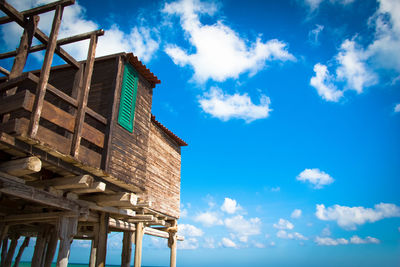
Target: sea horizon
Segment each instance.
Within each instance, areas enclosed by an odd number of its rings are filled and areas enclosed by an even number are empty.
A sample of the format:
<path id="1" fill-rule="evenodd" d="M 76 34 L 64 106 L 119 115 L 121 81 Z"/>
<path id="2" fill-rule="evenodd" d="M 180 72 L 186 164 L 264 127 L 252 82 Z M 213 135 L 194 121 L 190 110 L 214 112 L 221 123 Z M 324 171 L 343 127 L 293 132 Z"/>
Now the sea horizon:
<path id="1" fill-rule="evenodd" d="M 88 267 L 89 265 L 89 263 L 68 263 L 68 266 L 75 267 Z M 21 261 L 19 265 L 21 267 L 27 267 L 31 266 L 31 262 L 27 261 Z M 152 265 L 143 265 L 140 267 L 166 267 L 168 266 Z M 108 267 L 117 266 L 121 266 L 117 264 L 107 264 L 104 266 Z M 52 263 L 51 267 L 56 266 L 56 263 Z M 133 266 L 132 264 L 131 266 Z"/>

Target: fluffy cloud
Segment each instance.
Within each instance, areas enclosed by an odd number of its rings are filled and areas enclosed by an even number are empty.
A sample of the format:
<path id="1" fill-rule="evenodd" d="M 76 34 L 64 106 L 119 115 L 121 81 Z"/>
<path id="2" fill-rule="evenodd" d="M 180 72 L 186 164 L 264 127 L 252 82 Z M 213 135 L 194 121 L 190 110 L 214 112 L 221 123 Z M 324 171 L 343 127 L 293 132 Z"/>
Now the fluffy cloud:
<path id="1" fill-rule="evenodd" d="M 198 237 L 203 235 L 203 231 L 200 229 L 192 225 L 188 224 L 179 224 L 178 227 L 178 234 L 187 237 Z"/>
<path id="2" fill-rule="evenodd" d="M 228 198 L 225 198 L 224 201 L 223 205 L 221 206 L 221 210 L 225 212 L 230 214 L 234 214 L 236 211 L 240 209 L 240 207 L 237 203 L 236 200 Z"/>
<path id="3" fill-rule="evenodd" d="M 217 6 L 213 3 L 204 3 L 197 0 L 182 0 L 170 3 L 166 3 L 162 13 L 169 15 L 175 15 L 179 16 L 181 25 L 190 43 L 195 49 L 195 53 L 189 53 L 180 47 L 174 44 L 170 44 L 166 46 L 165 51 L 172 59 L 174 63 L 180 66 L 190 65 L 194 71 L 194 78 L 199 82 L 204 82 L 210 79 L 217 81 L 224 81 L 229 78 L 236 78 L 242 73 L 246 72 L 255 73 L 264 67 L 267 61 L 277 60 L 282 61 L 294 61 L 295 57 L 287 51 L 287 46 L 284 42 L 274 39 L 264 43 L 259 36 L 254 42 L 241 38 L 238 33 L 233 30 L 219 21 L 211 25 L 203 25 L 200 20 L 200 15 L 214 15 L 217 10 Z"/>
<path id="4" fill-rule="evenodd" d="M 307 240 L 309 239 L 305 237 L 301 234 L 297 232 L 291 233 L 289 233 L 284 230 L 279 230 L 276 235 L 278 238 L 285 239 L 290 239 L 303 240 Z"/>
<path id="5" fill-rule="evenodd" d="M 290 230 L 294 228 L 294 225 L 290 222 L 287 220 L 280 218 L 278 222 L 278 223 L 273 224 L 273 227 L 277 229 L 288 229 Z"/>
<path id="6" fill-rule="evenodd" d="M 223 246 L 229 248 L 235 248 L 237 247 L 236 243 L 231 240 L 231 239 L 224 237 L 221 241 Z"/>
<path id="7" fill-rule="evenodd" d="M 224 121 L 226 121 L 233 118 L 242 119 L 249 123 L 255 120 L 268 117 L 271 110 L 269 107 L 270 103 L 270 99 L 264 95 L 261 96 L 259 105 L 254 104 L 246 93 L 244 94 L 237 94 L 232 95 L 224 93 L 220 88 L 216 87 L 212 87 L 209 92 L 203 95 L 199 100 L 200 106 L 206 113 L 210 114 L 214 117 L 218 118 Z"/>
<path id="8" fill-rule="evenodd" d="M 318 95 L 320 96 L 327 101 L 338 102 L 341 97 L 343 96 L 343 92 L 337 89 L 337 88 L 333 82 L 332 82 L 334 78 L 333 77 L 329 72 L 326 65 L 321 64 L 317 63 L 314 67 L 315 76 L 312 77 L 310 81 L 310 85 L 314 87 L 317 91 Z"/>
<path id="9" fill-rule="evenodd" d="M 397 112 L 395 113 L 400 112 L 400 103 L 398 104 L 396 104 L 394 108 L 394 112 Z"/>
<path id="10" fill-rule="evenodd" d="M 318 168 L 313 168 L 315 169 L 306 169 L 297 176 L 296 179 L 303 182 L 307 182 L 307 181 L 314 185 L 315 190 L 316 189 L 320 189 L 324 186 L 333 183 L 334 179 L 328 174 L 324 172 L 319 170 Z"/>
<path id="11" fill-rule="evenodd" d="M 130 32 L 126 33 L 120 30 L 118 26 L 114 24 L 110 28 L 105 30 L 105 34 L 99 38 L 98 45 L 96 49 L 96 56 L 101 56 L 119 52 L 134 52 L 143 62 L 148 62 L 158 49 L 160 41 L 158 37 L 158 32 L 152 29 L 145 27 L 133 27 Z M 75 4 L 64 9 L 63 18 L 60 28 L 58 39 L 78 34 L 95 30 L 101 28 L 97 23 L 86 18 L 86 9 L 76 2 Z M 1 27 L 1 36 L 8 49 L 15 49 L 18 45 L 20 36 L 22 32 L 22 28 L 15 23 L 10 23 Z M 63 46 L 63 48 L 78 60 L 86 59 L 89 41 L 87 40 Z M 32 8 L 46 3 L 53 2 L 52 0 L 45 0 L 21 1 L 11 0 L 10 3 L 20 11 Z M 51 28 L 54 12 L 51 12 L 40 15 L 39 28 L 48 34 Z M 34 54 L 37 58 L 39 54 Z"/>
<path id="12" fill-rule="evenodd" d="M 193 219 L 197 222 L 199 222 L 208 227 L 216 225 L 222 225 L 223 223 L 221 219 L 219 219 L 218 215 L 214 212 L 204 212 L 199 214 Z"/>
<path id="13" fill-rule="evenodd" d="M 367 221 L 372 223 L 385 218 L 400 217 L 400 208 L 394 204 L 386 203 L 375 204 L 374 208 L 355 207 L 351 207 L 336 205 L 327 208 L 322 204 L 316 206 L 316 217 L 321 220 L 330 221 L 336 221 L 339 226 L 343 228 L 348 229 L 354 230 L 359 225 L 365 224 Z"/>
<path id="14" fill-rule="evenodd" d="M 178 249 L 187 250 L 193 250 L 198 248 L 199 247 L 199 243 L 197 239 L 193 237 L 189 238 L 185 238 L 185 240 L 184 241 L 178 242 Z"/>
<path id="15" fill-rule="evenodd" d="M 302 210 L 300 209 L 296 209 L 292 212 L 291 217 L 294 218 L 300 218 L 302 214 Z"/>
<path id="16" fill-rule="evenodd" d="M 336 239 L 328 237 L 321 237 L 317 236 L 314 240 L 316 244 L 323 246 L 329 246 L 346 245 L 350 243 L 353 244 L 378 244 L 381 242 L 376 238 L 368 236 L 364 239 L 361 238 L 356 235 L 355 235 L 350 238 L 350 241 L 344 238 L 338 238 Z"/>
<path id="17" fill-rule="evenodd" d="M 246 242 L 248 241 L 248 237 L 253 235 L 257 235 L 261 233 L 261 220 L 257 217 L 246 220 L 243 216 L 239 215 L 236 216 L 231 218 L 229 218 L 225 219 L 224 223 L 227 228 L 237 234 L 241 242 Z"/>

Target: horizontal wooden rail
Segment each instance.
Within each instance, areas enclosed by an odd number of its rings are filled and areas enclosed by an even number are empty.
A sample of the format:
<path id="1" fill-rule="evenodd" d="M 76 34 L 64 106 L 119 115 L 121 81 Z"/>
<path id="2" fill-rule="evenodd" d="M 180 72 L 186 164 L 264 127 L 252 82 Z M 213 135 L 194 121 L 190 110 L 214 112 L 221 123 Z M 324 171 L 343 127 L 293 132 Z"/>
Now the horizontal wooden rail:
<path id="1" fill-rule="evenodd" d="M 37 15 L 48 12 L 54 10 L 59 5 L 66 7 L 65 6 L 73 5 L 75 2 L 75 0 L 62 0 L 54 2 L 51 3 L 27 10 L 20 12 L 24 17 L 27 17 Z M 13 19 L 7 16 L 3 16 L 5 17 L 0 17 L 0 25 L 3 24 L 8 23 L 13 21 Z"/>
<path id="2" fill-rule="evenodd" d="M 104 30 L 100 29 L 95 31 L 85 33 L 76 35 L 71 37 L 64 38 L 57 41 L 57 46 L 59 46 L 69 44 L 75 42 L 81 41 L 87 39 L 89 39 L 93 34 L 99 36 L 105 35 L 104 34 Z M 29 49 L 29 53 L 41 51 L 46 49 L 46 45 L 44 44 L 40 44 L 42 45 L 37 45 L 32 47 Z M 0 59 L 3 59 L 13 57 L 17 55 L 17 50 L 13 51 L 0 54 Z"/>
<path id="3" fill-rule="evenodd" d="M 5 74 L 3 75 L 9 76 L 10 75 L 10 71 L 9 71 L 6 69 L 2 67 L 0 67 L 0 73 Z"/>

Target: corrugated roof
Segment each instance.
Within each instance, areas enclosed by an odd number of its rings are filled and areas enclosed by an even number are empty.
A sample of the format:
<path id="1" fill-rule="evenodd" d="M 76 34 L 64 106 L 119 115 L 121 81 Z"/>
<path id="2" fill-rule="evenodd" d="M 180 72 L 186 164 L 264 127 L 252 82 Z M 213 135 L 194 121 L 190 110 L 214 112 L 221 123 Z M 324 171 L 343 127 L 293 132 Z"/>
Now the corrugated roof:
<path id="1" fill-rule="evenodd" d="M 153 85 L 161 83 L 161 81 L 135 56 L 134 57 L 133 53 L 127 53 L 127 58 L 129 61 L 140 74 L 148 81 Z"/>
<path id="2" fill-rule="evenodd" d="M 154 115 L 152 113 L 151 118 L 152 122 L 153 122 L 159 127 L 170 137 L 180 145 L 178 146 L 188 146 L 188 144 L 180 138 L 177 136 L 171 131 L 163 125 L 158 121 L 156 119 Z"/>

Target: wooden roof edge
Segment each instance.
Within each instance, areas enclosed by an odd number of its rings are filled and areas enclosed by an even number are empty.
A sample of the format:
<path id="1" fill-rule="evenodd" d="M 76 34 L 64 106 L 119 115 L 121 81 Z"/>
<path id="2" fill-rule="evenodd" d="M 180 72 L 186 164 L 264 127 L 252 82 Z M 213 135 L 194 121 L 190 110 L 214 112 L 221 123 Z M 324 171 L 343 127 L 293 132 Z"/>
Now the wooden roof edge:
<path id="1" fill-rule="evenodd" d="M 154 73 L 153 73 L 139 60 L 137 56 L 136 56 L 132 53 L 126 53 L 126 56 L 130 64 L 132 64 L 136 70 L 137 71 L 147 80 L 153 85 L 161 83 L 161 82 Z"/>
<path id="2" fill-rule="evenodd" d="M 161 129 L 171 138 L 176 142 L 177 142 L 179 146 L 188 146 L 188 144 L 176 135 L 162 124 L 158 121 L 156 119 L 155 115 L 152 114 L 151 117 L 151 121 L 153 122 Z"/>

